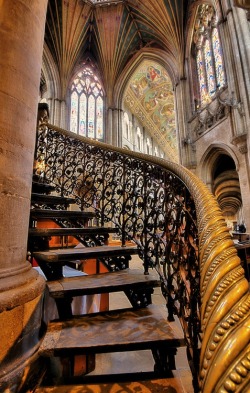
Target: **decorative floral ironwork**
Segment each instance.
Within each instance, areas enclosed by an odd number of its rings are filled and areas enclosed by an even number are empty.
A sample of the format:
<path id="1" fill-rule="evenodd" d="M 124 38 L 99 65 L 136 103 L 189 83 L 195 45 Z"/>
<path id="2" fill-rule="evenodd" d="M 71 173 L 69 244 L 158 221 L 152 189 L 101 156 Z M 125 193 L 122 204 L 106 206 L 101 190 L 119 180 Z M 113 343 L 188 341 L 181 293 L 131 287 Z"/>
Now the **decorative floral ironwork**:
<path id="1" fill-rule="evenodd" d="M 167 302 L 169 320 L 173 320 L 176 313 L 182 322 L 190 350 L 190 357 L 193 350 L 198 351 L 199 319 L 199 278 L 198 255 L 198 242 L 194 202 L 185 184 L 175 175 L 161 166 L 141 158 L 128 156 L 125 152 L 112 151 L 99 144 L 74 135 L 70 133 L 60 132 L 43 124 L 38 131 L 38 141 L 35 160 L 40 163 L 43 159 L 44 170 L 43 180 L 54 186 L 60 195 L 74 197 L 81 210 L 94 209 L 101 225 L 111 222 L 120 230 L 122 243 L 129 239 L 136 243 L 147 275 L 150 267 L 156 269 L 162 282 L 162 290 Z"/>
<path id="2" fill-rule="evenodd" d="M 75 197 L 80 210 L 95 210 L 101 226 L 110 221 L 119 229 L 123 246 L 129 238 L 137 244 L 146 274 L 150 268 L 154 268 L 160 276 L 162 292 L 166 300 L 170 321 L 177 314 L 182 325 L 187 344 L 188 357 L 193 373 L 195 390 L 205 393 L 218 392 L 246 391 L 249 381 L 249 316 L 250 302 L 249 285 L 244 276 L 244 272 L 218 203 L 202 182 L 189 170 L 175 163 L 129 151 L 84 138 L 44 123 L 39 126 L 35 162 L 39 163 L 37 173 L 42 181 L 53 185 L 60 196 Z"/>

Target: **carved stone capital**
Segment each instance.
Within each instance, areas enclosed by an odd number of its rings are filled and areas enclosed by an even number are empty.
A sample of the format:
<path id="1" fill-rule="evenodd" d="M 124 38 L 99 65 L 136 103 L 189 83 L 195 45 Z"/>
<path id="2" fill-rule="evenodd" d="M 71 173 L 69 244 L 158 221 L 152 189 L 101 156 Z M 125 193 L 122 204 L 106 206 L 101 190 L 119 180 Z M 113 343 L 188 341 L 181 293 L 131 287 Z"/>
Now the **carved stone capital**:
<path id="1" fill-rule="evenodd" d="M 231 142 L 233 145 L 237 146 L 238 150 L 243 154 L 247 153 L 247 134 L 245 133 L 241 133 L 243 134 L 238 135 L 233 138 Z"/>

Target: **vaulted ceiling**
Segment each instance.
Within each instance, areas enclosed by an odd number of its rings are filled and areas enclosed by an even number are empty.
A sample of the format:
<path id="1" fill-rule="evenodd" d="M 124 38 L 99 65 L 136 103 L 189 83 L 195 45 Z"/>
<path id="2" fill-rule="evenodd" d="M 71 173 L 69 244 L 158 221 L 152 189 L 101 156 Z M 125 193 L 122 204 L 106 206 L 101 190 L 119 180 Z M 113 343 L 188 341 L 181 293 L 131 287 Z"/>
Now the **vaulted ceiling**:
<path id="1" fill-rule="evenodd" d="M 64 99 L 70 81 L 82 61 L 89 57 L 96 65 L 102 80 L 106 93 L 108 106 L 113 106 L 115 101 L 115 88 L 120 84 L 119 80 L 130 80 L 132 72 L 136 72 L 135 64 L 139 65 L 140 60 L 151 59 L 165 68 L 173 85 L 183 76 L 183 70 L 185 46 L 184 31 L 186 20 L 187 7 L 189 0 L 49 0 L 46 23 L 45 38 L 47 48 L 52 56 L 58 70 L 61 98 Z M 162 123 L 156 132 L 156 125 L 151 127 L 165 150 L 164 146 L 173 142 L 170 136 L 170 130 L 162 132 Z M 173 135 L 175 144 L 177 135 Z M 145 111 L 145 118 L 148 116 Z M 176 156 L 175 151 L 172 156 Z"/>
<path id="2" fill-rule="evenodd" d="M 188 0 L 85 0 L 49 0 L 46 27 L 45 40 L 55 61 L 59 68 L 62 91 L 67 84 L 76 65 L 88 54 L 96 61 L 104 82 L 104 86 L 110 90 L 106 93 L 109 99 L 112 95 L 112 89 L 124 69 L 142 52 L 155 50 L 159 51 L 159 56 L 163 56 L 171 78 L 181 76 L 184 52 L 184 28 L 185 16 Z"/>

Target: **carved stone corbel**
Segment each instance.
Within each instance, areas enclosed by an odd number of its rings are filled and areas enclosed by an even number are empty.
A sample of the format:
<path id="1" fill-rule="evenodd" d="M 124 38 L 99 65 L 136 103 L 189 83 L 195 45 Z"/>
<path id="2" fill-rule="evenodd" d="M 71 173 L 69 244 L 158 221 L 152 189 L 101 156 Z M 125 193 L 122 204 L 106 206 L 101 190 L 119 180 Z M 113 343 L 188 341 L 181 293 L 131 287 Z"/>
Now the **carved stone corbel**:
<path id="1" fill-rule="evenodd" d="M 247 153 L 247 133 L 241 133 L 243 134 L 236 135 L 231 141 L 231 143 L 237 147 L 241 154 L 243 154 Z"/>

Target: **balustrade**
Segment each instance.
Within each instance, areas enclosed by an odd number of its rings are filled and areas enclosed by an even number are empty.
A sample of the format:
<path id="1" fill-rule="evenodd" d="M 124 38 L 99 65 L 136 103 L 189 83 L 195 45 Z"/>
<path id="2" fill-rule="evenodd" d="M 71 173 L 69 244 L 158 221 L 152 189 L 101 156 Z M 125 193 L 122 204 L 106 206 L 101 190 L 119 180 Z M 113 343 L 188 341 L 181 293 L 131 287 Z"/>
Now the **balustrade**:
<path id="1" fill-rule="evenodd" d="M 226 369 L 223 362 L 215 370 L 216 359 L 220 359 L 230 337 L 230 322 L 239 307 L 241 314 L 237 323 L 239 331 L 245 331 L 244 324 L 249 313 L 250 301 L 247 282 L 235 248 L 216 200 L 201 181 L 191 172 L 179 165 L 168 161 L 115 147 L 79 136 L 44 123 L 39 126 L 35 161 L 36 165 L 35 170 L 41 181 L 52 184 L 59 195 L 74 197 L 81 210 L 92 209 L 96 212 L 100 226 L 112 222 L 119 230 L 122 243 L 125 247 L 126 240 L 132 240 L 137 244 L 146 275 L 151 267 L 158 272 L 161 280 L 162 292 L 166 300 L 169 320 L 173 320 L 175 314 L 180 319 L 186 340 L 188 356 L 195 380 L 199 379 L 200 389 L 204 392 L 220 391 L 231 392 L 232 384 L 246 384 L 243 370 L 240 382 L 234 382 L 232 372 L 240 373 L 240 368 L 249 355 L 245 346 L 240 341 L 234 355 L 230 359 L 231 366 Z M 221 385 L 224 390 L 218 390 Z"/>

